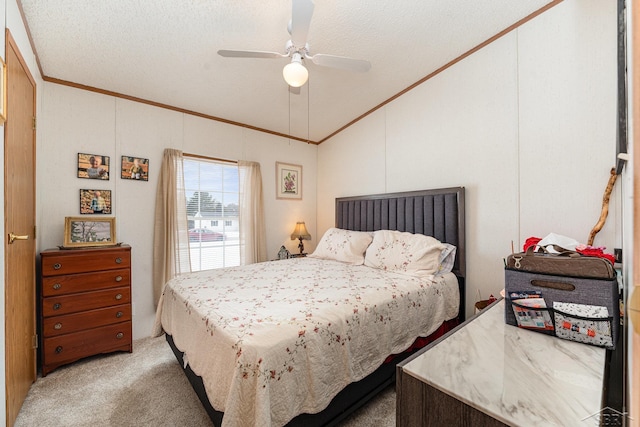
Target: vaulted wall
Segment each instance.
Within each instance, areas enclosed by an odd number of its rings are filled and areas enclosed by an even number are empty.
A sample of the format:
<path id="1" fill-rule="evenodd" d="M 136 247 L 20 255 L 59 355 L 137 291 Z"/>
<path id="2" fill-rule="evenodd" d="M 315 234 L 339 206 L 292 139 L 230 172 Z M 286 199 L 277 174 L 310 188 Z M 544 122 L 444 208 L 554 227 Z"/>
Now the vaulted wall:
<path id="1" fill-rule="evenodd" d="M 600 215 L 603 194 L 616 155 L 616 1 L 581 0 L 565 1 L 442 72 L 321 145 L 318 152 L 318 230 L 320 234 L 334 223 L 333 199 L 340 196 L 460 186 L 466 187 L 467 265 L 467 315 L 472 313 L 475 300 L 497 294 L 504 287 L 503 260 L 511 251 L 511 243 L 518 251 L 528 236 L 543 237 L 552 231 L 585 242 Z M 611 251 L 622 244 L 620 199 L 621 187 L 619 182 L 614 190 L 607 222 L 594 243 Z"/>

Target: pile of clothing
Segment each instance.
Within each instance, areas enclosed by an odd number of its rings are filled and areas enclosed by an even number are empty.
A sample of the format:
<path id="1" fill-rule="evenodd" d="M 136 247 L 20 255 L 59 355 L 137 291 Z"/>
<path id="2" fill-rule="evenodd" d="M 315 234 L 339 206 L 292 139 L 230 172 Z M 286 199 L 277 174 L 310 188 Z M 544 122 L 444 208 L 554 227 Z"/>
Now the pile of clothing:
<path id="1" fill-rule="evenodd" d="M 574 239 L 553 233 L 551 233 L 544 238 L 532 237 L 527 238 L 523 246 L 523 250 L 525 253 L 529 247 L 534 247 L 534 251 L 538 251 L 558 254 L 563 253 L 576 252 L 585 256 L 591 256 L 603 258 L 608 260 L 613 264 L 616 262 L 614 254 L 604 253 L 605 247 L 597 247 L 585 245 L 580 243 Z"/>

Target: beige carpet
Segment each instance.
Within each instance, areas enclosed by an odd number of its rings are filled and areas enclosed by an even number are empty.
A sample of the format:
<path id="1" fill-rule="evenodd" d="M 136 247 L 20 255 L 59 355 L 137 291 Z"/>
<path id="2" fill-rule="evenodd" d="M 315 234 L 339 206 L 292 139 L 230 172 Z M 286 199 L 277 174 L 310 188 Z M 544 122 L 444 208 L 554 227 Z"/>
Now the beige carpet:
<path id="1" fill-rule="evenodd" d="M 211 422 L 181 369 L 164 337 L 135 340 L 133 353 L 116 353 L 109 355 L 92 357 L 58 369 L 43 378 L 39 377 L 29 393 L 16 422 L 15 427 L 45 426 L 49 427 L 116 426 L 212 426 Z M 349 427 L 362 426 L 386 427 L 395 425 L 395 391 L 390 387 L 341 424 Z"/>

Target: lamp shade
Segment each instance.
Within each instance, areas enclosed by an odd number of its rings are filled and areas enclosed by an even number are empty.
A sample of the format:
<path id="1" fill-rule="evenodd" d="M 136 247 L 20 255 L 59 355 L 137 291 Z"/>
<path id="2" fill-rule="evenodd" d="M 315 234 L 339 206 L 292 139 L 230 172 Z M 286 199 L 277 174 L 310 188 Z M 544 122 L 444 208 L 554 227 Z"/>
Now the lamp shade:
<path id="1" fill-rule="evenodd" d="M 305 223 L 306 222 L 297 222 L 294 230 L 292 234 L 291 235 L 291 240 L 299 239 L 302 240 L 308 240 L 312 239 L 306 228 Z"/>
<path id="2" fill-rule="evenodd" d="M 302 59 L 300 54 L 296 53 L 293 57 L 291 62 L 283 68 L 283 76 L 288 85 L 292 87 L 300 87 L 306 83 L 308 78 L 308 71 L 302 63 Z"/>

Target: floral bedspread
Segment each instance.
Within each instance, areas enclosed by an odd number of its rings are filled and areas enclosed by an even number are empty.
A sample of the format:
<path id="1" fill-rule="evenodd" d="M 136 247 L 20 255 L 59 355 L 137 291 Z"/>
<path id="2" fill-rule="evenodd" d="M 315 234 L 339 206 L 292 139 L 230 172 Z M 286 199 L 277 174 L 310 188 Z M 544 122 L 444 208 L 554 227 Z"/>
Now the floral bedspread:
<path id="1" fill-rule="evenodd" d="M 353 266 L 334 261 L 306 258 L 298 258 L 182 275 L 168 282 L 158 306 L 156 325 L 156 335 L 164 331 L 173 336 L 175 344 L 185 355 L 185 362 L 203 379 L 209 399 L 216 410 L 224 411 L 223 426 L 281 426 L 300 413 L 318 413 L 327 406 L 335 395 L 348 384 L 362 379 L 379 367 L 387 356 L 406 350 L 418 336 L 426 336 L 435 331 L 441 323 L 458 315 L 458 284 L 453 274 L 435 279 L 421 279 L 364 266 Z"/>

